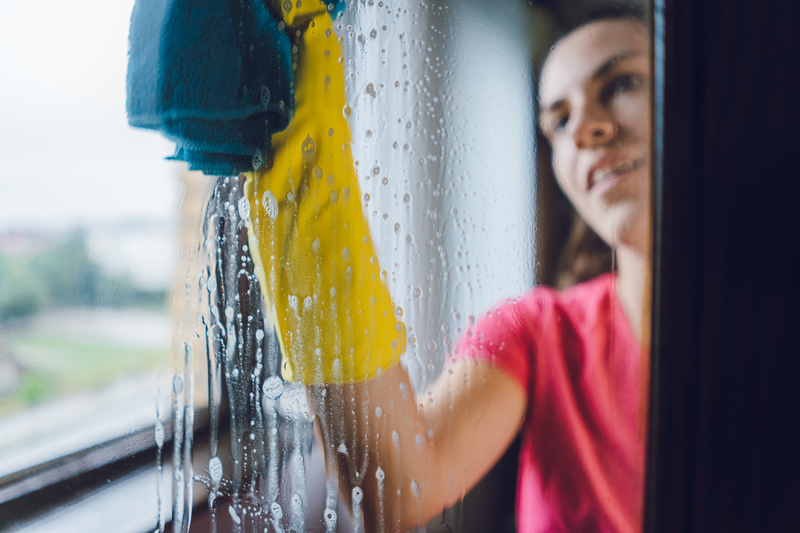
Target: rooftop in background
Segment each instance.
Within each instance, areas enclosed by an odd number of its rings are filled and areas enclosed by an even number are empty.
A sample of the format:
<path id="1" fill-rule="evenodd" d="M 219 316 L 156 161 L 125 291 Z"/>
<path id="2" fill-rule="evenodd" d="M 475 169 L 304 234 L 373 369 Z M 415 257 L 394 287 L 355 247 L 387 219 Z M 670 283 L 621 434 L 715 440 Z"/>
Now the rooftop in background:
<path id="1" fill-rule="evenodd" d="M 6 231 L 0 230 L 0 256 L 29 260 L 54 248 L 79 233 L 86 242 L 90 260 L 99 266 L 105 275 L 113 277 L 127 277 L 136 287 L 151 291 L 169 290 L 176 263 L 177 245 L 177 231 L 174 220 L 156 220 L 128 220 L 99 223 L 89 227 L 66 229 L 52 228 L 48 231 L 44 229 L 23 229 Z"/>

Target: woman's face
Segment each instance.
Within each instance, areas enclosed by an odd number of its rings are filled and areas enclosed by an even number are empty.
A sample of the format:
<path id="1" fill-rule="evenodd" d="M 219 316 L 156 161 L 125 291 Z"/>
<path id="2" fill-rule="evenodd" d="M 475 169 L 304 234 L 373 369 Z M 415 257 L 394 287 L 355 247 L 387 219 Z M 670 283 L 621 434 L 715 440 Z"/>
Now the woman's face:
<path id="1" fill-rule="evenodd" d="M 646 253 L 649 237 L 651 122 L 650 99 L 650 45 L 646 29 L 638 21 L 621 19 L 594 22 L 580 28 L 558 43 L 549 56 L 543 69 L 540 92 L 540 120 L 544 131 L 552 146 L 554 171 L 558 182 L 584 220 L 611 246 L 627 246 Z"/>

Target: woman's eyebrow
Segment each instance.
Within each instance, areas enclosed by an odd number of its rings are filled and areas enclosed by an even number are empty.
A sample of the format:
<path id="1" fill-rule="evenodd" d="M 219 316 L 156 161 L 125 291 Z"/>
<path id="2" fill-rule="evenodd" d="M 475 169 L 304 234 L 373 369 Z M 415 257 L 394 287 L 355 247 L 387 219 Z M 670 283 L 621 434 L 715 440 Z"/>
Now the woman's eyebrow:
<path id="1" fill-rule="evenodd" d="M 642 55 L 642 51 L 632 50 L 631 50 L 621 52 L 610 57 L 599 66 L 592 75 L 592 79 L 596 80 L 606 75 L 616 67 L 621 62 L 635 56 Z"/>
<path id="2" fill-rule="evenodd" d="M 621 62 L 632 57 L 641 56 L 643 52 L 636 50 L 626 50 L 610 57 L 603 62 L 592 74 L 591 79 L 596 80 L 602 78 L 614 69 Z M 562 98 L 545 105 L 539 99 L 539 115 L 554 111 L 558 108 L 566 105 L 566 99 Z"/>
<path id="3" fill-rule="evenodd" d="M 540 101 L 539 114 L 541 115 L 546 113 L 555 111 L 558 108 L 566 105 L 566 100 L 562 98 L 545 106 L 542 106 Z"/>

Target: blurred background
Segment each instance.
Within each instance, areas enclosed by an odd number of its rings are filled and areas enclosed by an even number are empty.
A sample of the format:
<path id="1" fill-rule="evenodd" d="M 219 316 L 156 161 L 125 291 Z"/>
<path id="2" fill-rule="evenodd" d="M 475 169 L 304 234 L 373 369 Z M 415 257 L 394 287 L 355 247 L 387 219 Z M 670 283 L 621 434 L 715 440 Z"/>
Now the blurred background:
<path id="1" fill-rule="evenodd" d="M 71 394 L 96 389 L 122 377 L 154 370 L 168 348 L 170 326 L 166 311 L 167 296 L 176 262 L 176 209 L 179 203 L 176 164 L 164 161 L 171 144 L 157 136 L 128 128 L 124 106 L 128 24 L 133 1 L 84 0 L 68 3 L 47 0 L 37 6 L 9 1 L 0 2 L 0 113 L 3 125 L 0 136 L 0 416 Z"/>
<path id="2" fill-rule="evenodd" d="M 125 113 L 125 79 L 132 0 L 92 0 L 24 2 L 0 0 L 0 261 L 0 531 L 106 531 L 110 522 L 120 531 L 152 531 L 161 516 L 169 516 L 170 487 L 156 470 L 156 420 L 169 420 L 171 385 L 180 346 L 197 324 L 192 254 L 198 250 L 203 207 L 213 181 L 166 160 L 174 147 L 157 133 L 129 128 Z M 461 1 L 420 4 L 403 2 L 409 34 L 393 31 L 375 41 L 346 40 L 349 62 L 354 155 L 372 168 L 382 163 L 390 188 L 363 172 L 361 186 L 374 200 L 365 207 L 374 234 L 398 236 L 378 241 L 381 264 L 392 265 L 392 293 L 414 329 L 408 365 L 421 388 L 441 371 L 441 350 L 472 313 L 539 283 L 565 286 L 595 273 L 565 272 L 565 248 L 596 245 L 576 219 L 552 177 L 548 147 L 535 128 L 536 72 L 554 39 L 595 7 L 610 3 L 597 0 Z M 493 471 L 465 499 L 454 523 L 431 522 L 430 530 L 458 526 L 463 531 L 513 531 L 517 447 L 515 443 Z M 407 79 L 411 90 L 398 99 L 363 96 L 365 86 L 392 78 Z M 392 18 L 355 8 L 366 2 L 354 2 L 344 21 L 367 33 Z M 196 353 L 198 391 L 203 389 L 205 353 Z M 200 510 L 193 530 L 208 530 Z M 406 139 L 407 152 L 392 146 L 393 139 Z M 401 199 L 410 194 L 414 206 L 407 209 Z M 168 423 L 161 440 L 172 438 Z M 450 137 L 440 135 L 446 119 Z M 396 112 L 404 121 L 386 120 Z M 207 423 L 198 415 L 198 432 Z M 197 393 L 200 408 L 207 399 Z"/>

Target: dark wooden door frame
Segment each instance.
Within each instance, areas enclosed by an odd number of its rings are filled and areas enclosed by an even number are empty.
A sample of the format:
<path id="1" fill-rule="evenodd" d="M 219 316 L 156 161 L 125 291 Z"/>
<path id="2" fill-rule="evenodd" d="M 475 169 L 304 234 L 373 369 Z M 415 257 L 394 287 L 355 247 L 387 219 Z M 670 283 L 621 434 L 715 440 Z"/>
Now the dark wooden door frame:
<path id="1" fill-rule="evenodd" d="M 800 532 L 800 246 L 800 1 L 762 1 L 654 0 L 656 66 L 655 205 L 653 360 L 645 506 L 645 532 Z"/>

